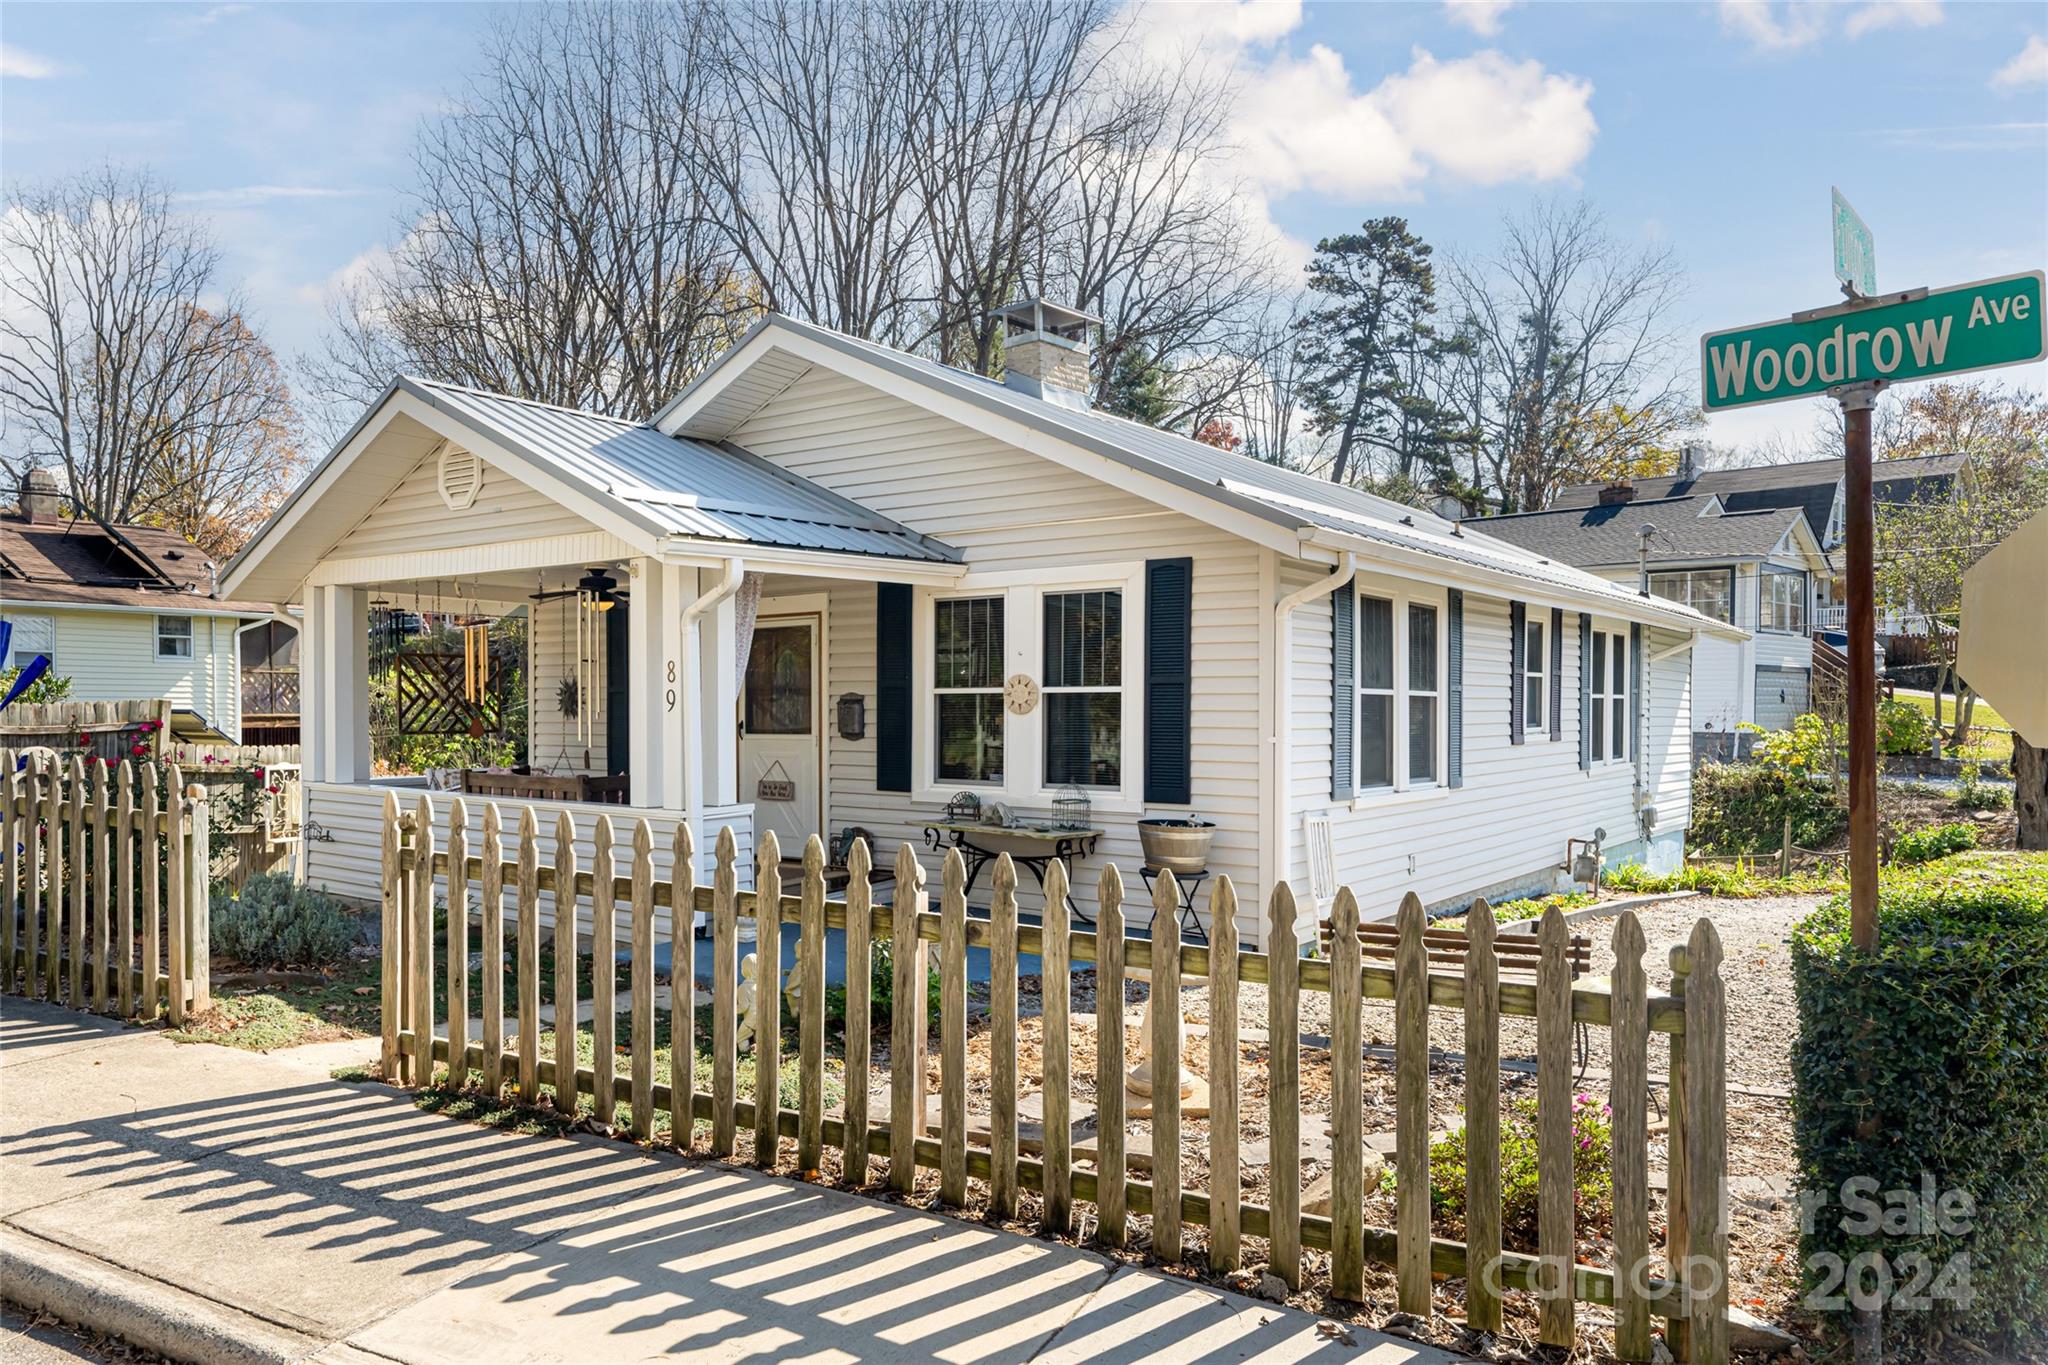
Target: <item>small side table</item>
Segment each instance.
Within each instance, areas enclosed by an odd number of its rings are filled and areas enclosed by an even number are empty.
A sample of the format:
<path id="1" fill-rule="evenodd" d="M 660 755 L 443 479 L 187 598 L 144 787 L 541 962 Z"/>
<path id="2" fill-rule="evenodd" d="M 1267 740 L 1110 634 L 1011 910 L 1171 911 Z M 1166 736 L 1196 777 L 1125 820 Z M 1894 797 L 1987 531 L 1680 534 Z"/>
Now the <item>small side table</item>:
<path id="1" fill-rule="evenodd" d="M 1179 909 L 1183 941 L 1197 940 L 1206 945 L 1209 941 L 1195 908 L 1199 889 L 1211 874 L 1207 867 L 1193 872 L 1173 872 L 1180 905 Z M 1155 881 L 1166 872 L 1149 864 L 1141 867 L 1140 874 L 1149 895 L 1153 892 Z M 1152 919 L 1156 921 L 1156 908 Z"/>

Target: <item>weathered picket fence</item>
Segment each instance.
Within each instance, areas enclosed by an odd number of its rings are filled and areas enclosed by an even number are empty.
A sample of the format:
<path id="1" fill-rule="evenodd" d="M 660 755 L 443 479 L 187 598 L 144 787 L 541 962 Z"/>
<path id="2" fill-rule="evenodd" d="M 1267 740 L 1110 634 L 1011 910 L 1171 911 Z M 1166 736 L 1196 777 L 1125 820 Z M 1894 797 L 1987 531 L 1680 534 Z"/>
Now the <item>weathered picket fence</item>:
<path id="1" fill-rule="evenodd" d="M 203 787 L 185 784 L 174 766 L 160 791 L 155 767 L 87 765 L 76 755 L 66 765 L 42 754 L 9 761 L 0 775 L 0 990 L 124 1017 L 151 1019 L 164 1009 L 174 1025 L 211 1004 L 208 879 L 209 807 Z"/>
<path id="2" fill-rule="evenodd" d="M 0 716 L 0 747 L 15 750 L 45 747 L 62 752 L 79 750 L 85 758 L 115 763 L 130 757 L 162 758 L 173 706 L 164 698 L 118 701 L 67 701 L 43 703 L 14 702 Z M 146 751 L 140 756 L 132 752 L 138 744 Z"/>
<path id="3" fill-rule="evenodd" d="M 1620 917 L 1612 983 L 1570 980 L 1565 925 L 1554 910 L 1544 918 L 1535 982 L 1500 979 L 1491 913 L 1476 906 L 1462 975 L 1430 971 L 1419 899 L 1402 899 L 1392 966 L 1361 958 L 1354 893 L 1339 892 L 1330 960 L 1300 958 L 1290 889 L 1273 891 L 1266 953 L 1239 951 L 1232 884 L 1218 877 L 1209 902 L 1212 944 L 1182 946 L 1173 879 L 1158 878 L 1152 939 L 1126 936 L 1122 876 L 1104 868 L 1094 932 L 1071 930 L 1061 867 L 1048 869 L 1043 926 L 1019 925 L 1014 867 L 998 862 L 990 918 L 969 917 L 959 853 L 947 854 L 937 914 L 912 847 L 898 851 L 892 906 L 873 904 L 866 845 L 852 848 L 844 900 L 827 899 L 820 841 L 807 842 L 799 896 L 741 893 L 731 830 L 720 832 L 712 886 L 697 886 L 687 824 L 674 831 L 674 881 L 655 881 L 647 825 L 619 844 L 601 815 L 592 865 L 580 866 L 571 822 L 561 815 L 547 860 L 531 807 L 508 829 L 493 804 L 473 830 L 465 802 L 447 799 L 440 831 L 428 797 L 403 814 L 394 794 L 384 816 L 382 1053 L 386 1075 L 419 1086 L 451 1058 L 458 1073 L 573 1112 L 585 1095 L 602 1123 L 628 1104 L 630 1133 L 651 1140 L 665 1115 L 670 1142 L 687 1152 L 705 1124 L 711 1156 L 733 1157 L 741 1129 L 753 1130 L 753 1161 L 772 1168 L 792 1138 L 797 1170 L 813 1176 L 833 1147 L 846 1184 L 866 1184 L 871 1156 L 885 1157 L 890 1187 L 911 1192 L 918 1167 L 937 1169 L 941 1202 L 964 1207 L 974 1179 L 998 1218 L 1018 1215 L 1020 1190 L 1037 1193 L 1042 1224 L 1061 1235 L 1075 1231 L 1077 1202 L 1094 1205 L 1094 1236 L 1124 1246 L 1134 1216 L 1150 1216 L 1150 1250 L 1163 1261 L 1183 1259 L 1185 1226 L 1206 1227 L 1209 1265 L 1237 1269 L 1245 1236 L 1266 1239 L 1270 1269 L 1299 1288 L 1305 1247 L 1330 1252 L 1330 1294 L 1360 1300 L 1367 1260 L 1394 1266 L 1402 1311 L 1430 1314 L 1432 1276 L 1464 1277 L 1470 1325 L 1498 1330 L 1504 1289 L 1537 1293 L 1542 1341 L 1571 1345 L 1578 1302 L 1612 1305 L 1620 1357 L 1649 1360 L 1653 1316 L 1688 1359 L 1726 1361 L 1724 1001 L 1718 936 L 1704 919 L 1672 957 L 1671 993 L 1650 994 L 1636 918 Z M 1209 990 L 1207 1189 L 1182 1182 L 1178 1009 L 1152 1011 L 1152 1067 L 1149 1176 L 1132 1180 L 1127 1156 L 1123 980 L 1142 971 L 1157 1000 L 1178 1002 L 1183 984 Z M 1095 963 L 1097 1161 L 1078 1165 L 1072 1143 L 1071 992 L 1049 987 L 1042 1000 L 1043 1155 L 1019 1155 L 1018 956 L 1038 955 L 1046 983 L 1069 981 L 1073 963 Z M 1615 1265 L 1578 1264 L 1574 1231 L 1573 1022 L 1611 1032 Z M 1538 1033 L 1539 1255 L 1503 1251 L 1500 1226 L 1498 1026 L 1502 1015 L 1534 1017 Z M 1429 1011 L 1463 1014 L 1470 1221 L 1464 1242 L 1432 1236 L 1429 1183 Z M 1364 999 L 1392 999 L 1396 1012 L 1397 1212 L 1393 1230 L 1365 1224 L 1362 1009 Z M 1301 991 L 1331 996 L 1333 1200 L 1327 1217 L 1301 1212 Z M 1264 986 L 1268 1000 L 1269 1203 L 1241 1200 L 1239 986 Z M 966 955 L 970 944 L 991 953 L 988 1141 L 970 1140 Z M 1668 1195 L 1662 1256 L 1653 1260 L 1649 1194 L 1648 1049 L 1660 1037 L 1669 1045 Z M 886 1124 L 870 1118 L 870 949 L 879 940 L 894 947 Z M 826 929 L 846 933 L 844 1103 L 830 1114 L 824 1103 Z M 737 1096 L 741 920 L 756 925 L 755 1103 Z M 796 923 L 797 1107 L 781 1107 L 781 922 Z M 941 983 L 938 1132 L 926 1132 L 926 955 L 936 942 Z M 591 1064 L 577 1056 L 576 904 L 588 906 L 594 962 Z M 656 909 L 669 909 L 671 1065 L 656 1077 Z M 714 953 L 708 1037 L 697 1037 L 691 923 L 687 908 L 709 913 Z M 624 1075 L 616 1067 L 615 933 L 624 911 L 632 996 Z M 474 887 L 481 918 L 480 1037 L 470 1037 L 468 904 Z M 552 1039 L 541 1037 L 542 934 L 555 950 Z M 508 909 L 514 926 L 515 1037 L 508 1038 L 503 962 Z M 780 886 L 775 836 L 762 834 L 757 885 Z M 692 1060 L 707 1049 L 710 1093 L 698 1093 Z M 436 943 L 437 879 L 451 911 Z"/>

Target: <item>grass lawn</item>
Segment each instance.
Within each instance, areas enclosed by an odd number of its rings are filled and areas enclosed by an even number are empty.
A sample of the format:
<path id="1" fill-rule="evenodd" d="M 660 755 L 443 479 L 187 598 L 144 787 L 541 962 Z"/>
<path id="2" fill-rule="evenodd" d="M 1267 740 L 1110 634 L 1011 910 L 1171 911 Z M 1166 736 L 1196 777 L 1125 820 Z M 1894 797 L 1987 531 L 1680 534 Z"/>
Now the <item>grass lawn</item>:
<path id="1" fill-rule="evenodd" d="M 1993 708 L 1980 698 L 1972 710 L 1973 732 L 1971 740 L 1959 754 L 1952 756 L 2009 762 L 2012 755 L 2011 725 Z M 1894 692 L 1897 699 L 1911 703 L 1931 715 L 1933 711 L 1933 696 L 1930 692 L 1902 690 Z M 1944 694 L 1942 712 L 1945 725 L 1953 722 L 1956 698 Z"/>
<path id="2" fill-rule="evenodd" d="M 260 1051 L 367 1035 L 378 1031 L 380 1012 L 378 961 L 349 961 L 316 983 L 217 989 L 212 1011 L 187 1019 L 185 1027 L 167 1033 L 175 1041 L 208 1043 Z"/>

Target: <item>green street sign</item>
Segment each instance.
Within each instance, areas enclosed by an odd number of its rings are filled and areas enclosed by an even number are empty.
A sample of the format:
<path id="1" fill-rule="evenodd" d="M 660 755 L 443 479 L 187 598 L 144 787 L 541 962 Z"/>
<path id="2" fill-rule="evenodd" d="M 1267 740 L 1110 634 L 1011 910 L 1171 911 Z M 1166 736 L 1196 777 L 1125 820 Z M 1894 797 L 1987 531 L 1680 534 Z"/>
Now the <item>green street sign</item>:
<path id="1" fill-rule="evenodd" d="M 1831 199 L 1834 251 L 1834 274 L 1840 281 L 1853 287 L 1857 293 L 1867 297 L 1876 294 L 1874 239 L 1871 231 L 1838 189 L 1831 187 Z"/>
<path id="2" fill-rule="evenodd" d="M 1710 333 L 1701 338 L 1703 409 L 1710 412 L 1823 394 L 1835 386 L 1878 381 L 1893 383 L 2026 363 L 2048 356 L 2048 327 L 2044 327 L 2043 273 L 2038 271 L 1936 290 L 1908 292 L 1816 310 L 1790 318 Z"/>

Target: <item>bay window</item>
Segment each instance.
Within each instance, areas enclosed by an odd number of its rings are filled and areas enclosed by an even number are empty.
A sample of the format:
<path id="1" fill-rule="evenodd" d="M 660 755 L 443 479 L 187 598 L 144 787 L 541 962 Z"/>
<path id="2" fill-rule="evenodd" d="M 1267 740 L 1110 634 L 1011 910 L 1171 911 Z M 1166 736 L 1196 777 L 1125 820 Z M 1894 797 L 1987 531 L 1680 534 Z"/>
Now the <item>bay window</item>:
<path id="1" fill-rule="evenodd" d="M 1760 581 L 1760 627 L 1765 630 L 1795 633 L 1803 633 L 1806 627 L 1807 576 L 1803 571 L 1766 568 L 1762 570 Z"/>
<path id="2" fill-rule="evenodd" d="M 1358 679 L 1355 744 L 1359 794 L 1431 787 L 1440 781 L 1444 738 L 1442 601 L 1411 598 L 1404 592 L 1381 596 L 1366 591 L 1357 598 Z"/>
<path id="3" fill-rule="evenodd" d="M 1000 596 L 940 599 L 933 604 L 936 776 L 943 781 L 998 785 L 1004 780 L 1004 668 L 1005 600 Z"/>
<path id="4" fill-rule="evenodd" d="M 1733 571 L 1730 567 L 1653 572 L 1649 578 L 1650 591 L 1654 596 L 1680 602 L 1717 621 L 1732 623 Z"/>

